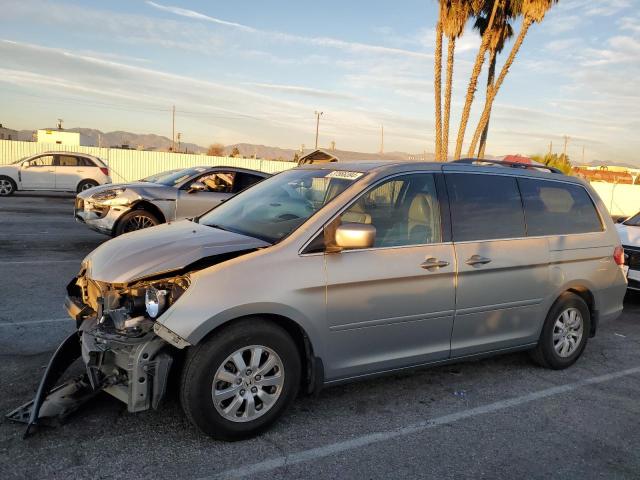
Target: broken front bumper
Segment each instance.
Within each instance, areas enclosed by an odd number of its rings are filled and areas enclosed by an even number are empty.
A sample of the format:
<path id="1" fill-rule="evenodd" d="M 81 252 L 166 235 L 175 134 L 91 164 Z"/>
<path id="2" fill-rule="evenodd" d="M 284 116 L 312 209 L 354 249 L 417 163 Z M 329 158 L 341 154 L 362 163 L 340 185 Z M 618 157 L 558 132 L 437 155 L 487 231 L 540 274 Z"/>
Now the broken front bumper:
<path id="1" fill-rule="evenodd" d="M 137 412 L 152 408 L 157 408 L 165 392 L 169 371 L 173 358 L 167 351 L 167 343 L 151 332 L 141 337 L 133 338 L 117 334 L 101 332 L 98 328 L 84 328 L 81 339 L 81 354 L 87 370 L 88 380 L 94 389 L 101 389 L 127 404 L 128 412 Z"/>
<path id="2" fill-rule="evenodd" d="M 74 217 L 79 223 L 84 223 L 92 229 L 104 234 L 113 235 L 115 226 L 119 218 L 131 209 L 126 206 L 109 206 L 96 203 L 80 198 L 76 198 L 74 213 Z"/>
<path id="3" fill-rule="evenodd" d="M 9 420 L 27 423 L 24 438 L 32 432 L 34 426 L 43 425 L 53 426 L 61 424 L 67 416 L 102 390 L 127 404 L 128 411 L 135 412 L 157 407 L 165 394 L 169 371 L 173 360 L 166 342 L 151 331 L 141 336 L 135 337 L 104 331 L 98 324 L 96 317 L 87 317 L 87 307 L 69 295 L 65 302 L 69 315 L 78 323 L 79 330 L 65 339 L 51 358 L 33 400 L 6 414 Z M 54 387 L 69 366 L 81 357 L 85 365 L 86 374 Z"/>

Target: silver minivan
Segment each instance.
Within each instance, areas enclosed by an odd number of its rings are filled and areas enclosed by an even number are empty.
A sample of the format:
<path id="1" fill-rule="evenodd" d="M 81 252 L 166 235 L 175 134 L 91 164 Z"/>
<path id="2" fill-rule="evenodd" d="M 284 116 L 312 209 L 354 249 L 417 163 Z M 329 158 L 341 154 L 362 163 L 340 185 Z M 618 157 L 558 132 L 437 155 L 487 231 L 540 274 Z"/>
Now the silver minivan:
<path id="1" fill-rule="evenodd" d="M 541 366 L 557 369 L 569 367 L 579 358 L 600 323 L 620 315 L 627 282 L 623 270 L 624 255 L 614 225 L 601 200 L 583 180 L 540 169 L 496 162 L 410 163 L 358 162 L 306 166 L 281 173 L 250 188 L 202 216 L 123 235 L 100 246 L 83 261 L 79 274 L 68 286 L 67 308 L 79 329 L 58 348 L 34 401 L 12 412 L 11 418 L 34 425 L 70 411 L 101 389 L 127 404 L 130 413 L 157 407 L 166 392 L 169 375 L 179 375 L 179 394 L 186 416 L 206 434 L 231 441 L 262 432 L 284 412 L 300 391 L 308 394 L 326 386 L 390 372 L 527 349 Z M 86 368 L 85 376 L 51 390 L 65 364 L 82 355 Z"/>

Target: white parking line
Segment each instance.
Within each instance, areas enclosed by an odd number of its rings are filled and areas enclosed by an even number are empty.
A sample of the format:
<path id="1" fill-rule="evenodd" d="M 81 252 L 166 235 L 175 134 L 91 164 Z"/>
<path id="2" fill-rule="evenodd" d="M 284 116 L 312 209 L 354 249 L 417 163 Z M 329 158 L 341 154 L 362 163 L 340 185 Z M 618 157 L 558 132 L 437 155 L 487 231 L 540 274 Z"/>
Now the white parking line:
<path id="1" fill-rule="evenodd" d="M 51 323 L 58 323 L 67 322 L 72 323 L 71 316 L 66 318 L 61 318 L 42 320 L 29 321 L 15 322 L 6 322 L 0 323 L 0 327 L 20 327 L 30 325 L 44 324 Z"/>
<path id="2" fill-rule="evenodd" d="M 81 263 L 82 259 L 76 259 L 72 260 L 40 260 L 18 261 L 4 261 L 0 260 L 0 264 L 7 265 L 31 264 L 36 264 L 59 263 Z"/>
<path id="3" fill-rule="evenodd" d="M 508 399 L 424 421 L 398 429 L 369 434 L 343 441 L 282 456 L 277 457 L 261 462 L 227 470 L 210 478 L 238 478 L 271 471 L 281 467 L 312 461 L 347 451 L 417 433 L 464 419 L 498 411 L 569 392 L 585 386 L 602 383 L 618 378 L 640 373 L 640 366 L 622 371 L 589 378 L 577 382 L 549 388 L 518 397 Z"/>

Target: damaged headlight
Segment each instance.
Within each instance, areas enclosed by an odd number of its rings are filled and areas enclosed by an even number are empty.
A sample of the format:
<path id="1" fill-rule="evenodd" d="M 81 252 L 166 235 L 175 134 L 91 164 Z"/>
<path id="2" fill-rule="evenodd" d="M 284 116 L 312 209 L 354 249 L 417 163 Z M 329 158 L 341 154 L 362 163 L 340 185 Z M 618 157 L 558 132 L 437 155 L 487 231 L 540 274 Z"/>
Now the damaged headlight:
<path id="1" fill-rule="evenodd" d="M 154 319 L 164 310 L 166 305 L 167 290 L 161 290 L 152 286 L 151 286 L 146 289 L 145 296 L 145 305 L 146 311 L 149 316 Z"/>
<path id="2" fill-rule="evenodd" d="M 96 193 L 96 194 L 92 195 L 91 199 L 98 201 L 105 201 L 114 199 L 120 195 L 125 192 L 126 188 L 115 188 L 111 189 Z"/>
<path id="3" fill-rule="evenodd" d="M 190 285 L 190 279 L 187 275 L 154 280 L 143 280 L 124 288 L 108 288 L 102 292 L 102 314 L 98 323 L 104 329 L 112 329 L 117 333 L 130 336 L 139 336 L 149 331 L 153 326 L 154 321 L 168 308 L 177 301 Z"/>

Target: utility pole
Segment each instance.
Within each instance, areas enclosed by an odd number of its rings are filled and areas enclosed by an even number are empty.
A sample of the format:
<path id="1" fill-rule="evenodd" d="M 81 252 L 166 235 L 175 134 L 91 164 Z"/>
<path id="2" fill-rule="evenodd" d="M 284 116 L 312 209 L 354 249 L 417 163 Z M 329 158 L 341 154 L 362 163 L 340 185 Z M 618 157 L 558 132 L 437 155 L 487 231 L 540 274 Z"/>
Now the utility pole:
<path id="1" fill-rule="evenodd" d="M 384 126 L 385 125 L 381 124 L 381 139 L 380 154 L 384 154 Z"/>
<path id="2" fill-rule="evenodd" d="M 553 142 L 551 140 L 549 143 L 549 149 L 548 154 L 551 155 L 552 153 L 553 146 Z"/>
<path id="3" fill-rule="evenodd" d="M 582 163 L 584 166 L 585 158 L 585 147 L 583 144 L 582 149 Z"/>
<path id="4" fill-rule="evenodd" d="M 315 147 L 316 151 L 318 148 L 319 127 L 320 116 L 324 115 L 322 111 L 315 111 L 316 119 L 316 128 Z"/>
<path id="5" fill-rule="evenodd" d="M 564 135 L 564 145 L 563 154 L 566 158 L 567 149 L 567 145 L 570 139 L 571 139 L 568 135 Z"/>
<path id="6" fill-rule="evenodd" d="M 171 148 L 172 152 L 175 152 L 175 105 L 173 105 L 172 108 L 172 146 Z"/>
<path id="7" fill-rule="evenodd" d="M 181 138 L 181 134 L 179 131 L 177 134 L 177 150 L 180 151 Z"/>

